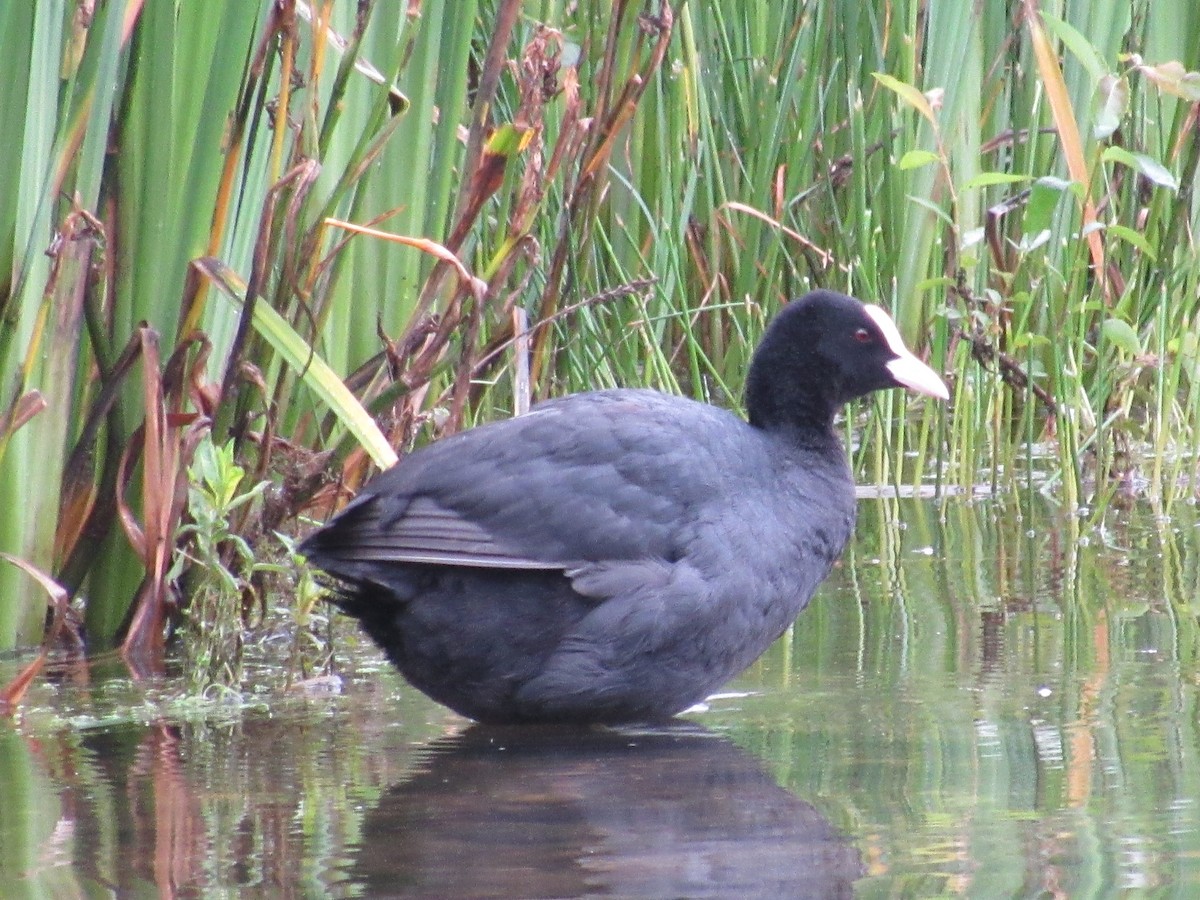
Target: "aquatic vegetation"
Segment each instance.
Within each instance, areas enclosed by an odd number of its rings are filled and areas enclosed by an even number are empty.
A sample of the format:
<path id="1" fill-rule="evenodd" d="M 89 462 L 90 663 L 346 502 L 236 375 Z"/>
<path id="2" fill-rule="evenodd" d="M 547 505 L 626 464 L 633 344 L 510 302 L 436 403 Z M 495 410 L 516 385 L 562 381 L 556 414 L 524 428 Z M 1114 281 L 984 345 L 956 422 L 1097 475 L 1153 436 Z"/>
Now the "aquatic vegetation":
<path id="1" fill-rule="evenodd" d="M 0 496 L 0 547 L 86 599 L 84 628 L 94 646 L 123 643 L 133 657 L 158 645 L 170 610 L 169 570 L 186 577 L 187 473 L 201 440 L 232 449 L 247 486 L 270 480 L 254 535 L 235 509 L 227 541 L 288 530 L 300 515 L 321 520 L 395 452 L 476 421 L 522 411 L 534 399 L 613 385 L 649 385 L 736 407 L 750 350 L 776 307 L 818 285 L 881 302 L 954 387 L 950 412 L 894 396 L 859 406 L 853 454 L 861 481 L 1027 490 L 1032 482 L 1070 509 L 1132 487 L 1163 503 L 1195 493 L 1200 433 L 1200 254 L 1195 253 L 1200 6 L 1181 0 L 1058 7 L 1051 4 L 802 3 L 613 3 L 606 17 L 564 0 L 384 3 L 204 3 L 100 4 L 67 18 L 47 4 L 7 4 L 0 12 L 0 125 L 19 150 L 0 173 Z M 17 568 L 1 565 L 0 594 L 21 600 L 0 605 L 0 648 L 36 643 L 45 607 Z M 399 244 L 346 230 L 345 223 L 389 231 Z"/>

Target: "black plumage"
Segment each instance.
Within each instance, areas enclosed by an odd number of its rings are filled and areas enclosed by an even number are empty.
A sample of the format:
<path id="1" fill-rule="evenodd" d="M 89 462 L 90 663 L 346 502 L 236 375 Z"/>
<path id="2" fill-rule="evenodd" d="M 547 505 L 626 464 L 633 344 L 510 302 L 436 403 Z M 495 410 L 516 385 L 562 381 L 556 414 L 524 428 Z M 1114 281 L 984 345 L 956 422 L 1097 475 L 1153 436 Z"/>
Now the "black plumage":
<path id="1" fill-rule="evenodd" d="M 945 397 L 942 381 L 904 348 L 887 314 L 842 295 L 820 291 L 786 306 L 771 324 L 752 360 L 747 382 L 748 422 L 715 407 L 647 390 L 601 390 L 542 403 L 526 415 L 460 433 L 417 451 L 374 479 L 340 515 L 301 544 L 302 553 L 344 585 L 335 602 L 356 618 L 416 688 L 466 716 L 484 721 L 641 721 L 665 718 L 699 701 L 755 660 L 801 611 L 848 541 L 854 521 L 854 486 L 832 419 L 843 403 L 876 389 L 899 386 Z"/>

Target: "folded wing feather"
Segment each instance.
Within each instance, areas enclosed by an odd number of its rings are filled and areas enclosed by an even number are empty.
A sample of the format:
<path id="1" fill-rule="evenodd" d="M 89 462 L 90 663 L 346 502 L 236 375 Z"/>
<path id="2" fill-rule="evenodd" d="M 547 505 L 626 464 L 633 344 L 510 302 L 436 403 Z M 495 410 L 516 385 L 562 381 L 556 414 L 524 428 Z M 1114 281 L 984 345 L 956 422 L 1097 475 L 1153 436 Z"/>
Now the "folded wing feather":
<path id="1" fill-rule="evenodd" d="M 352 540 L 344 541 L 336 548 L 323 548 L 346 561 L 403 562 L 495 568 L 555 570 L 565 568 L 564 564 L 535 559 L 506 547 L 481 525 L 441 506 L 432 499 L 418 496 L 409 502 L 402 515 L 381 516 L 375 503 L 365 503 L 353 522 Z"/>

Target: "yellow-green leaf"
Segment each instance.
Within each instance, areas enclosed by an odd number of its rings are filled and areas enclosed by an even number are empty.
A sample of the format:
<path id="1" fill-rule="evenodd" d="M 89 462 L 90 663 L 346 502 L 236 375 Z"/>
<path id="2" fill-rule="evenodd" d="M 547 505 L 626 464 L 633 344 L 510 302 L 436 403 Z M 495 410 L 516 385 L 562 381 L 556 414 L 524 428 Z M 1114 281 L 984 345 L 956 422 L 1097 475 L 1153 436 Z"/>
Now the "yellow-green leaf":
<path id="1" fill-rule="evenodd" d="M 1141 342 L 1135 330 L 1125 321 L 1115 318 L 1109 318 L 1102 324 L 1101 328 L 1104 338 L 1119 349 L 1133 356 L 1139 355 L 1142 351 Z"/>
<path id="2" fill-rule="evenodd" d="M 1146 154 L 1131 152 L 1120 147 L 1107 147 L 1101 157 L 1106 161 L 1117 162 L 1134 169 L 1155 184 L 1177 192 L 1179 187 L 1178 179 L 1162 164 Z"/>
<path id="3" fill-rule="evenodd" d="M 1048 30 L 1053 33 L 1087 70 L 1094 80 L 1098 81 L 1107 74 L 1107 69 L 1096 50 L 1082 33 L 1065 21 L 1041 10 L 1041 17 Z"/>
<path id="4" fill-rule="evenodd" d="M 935 127 L 937 123 L 932 108 L 924 94 L 917 88 L 885 73 L 876 72 L 872 74 L 880 84 L 897 94 L 900 99 L 915 109 Z"/>
<path id="5" fill-rule="evenodd" d="M 937 162 L 940 158 L 936 153 L 926 150 L 910 150 L 903 155 L 897 166 L 902 170 L 908 170 L 922 167 L 931 163 Z"/>
<path id="6" fill-rule="evenodd" d="M 967 190 L 1004 184 L 1013 184 L 1026 182 L 1030 181 L 1030 176 L 1012 173 L 1000 172 L 982 172 L 970 179 L 963 188 Z"/>
<path id="7" fill-rule="evenodd" d="M 369 413 L 346 387 L 342 380 L 310 347 L 282 316 L 264 301 L 254 305 L 253 322 L 256 330 L 296 372 L 301 373 L 302 379 L 339 419 L 381 469 L 391 468 L 399 458 Z M 207 275 L 220 294 L 240 306 L 244 301 L 246 285 L 239 275 L 218 259 L 207 257 L 195 261 L 195 265 Z"/>
<path id="8" fill-rule="evenodd" d="M 1123 225 L 1113 224 L 1108 226 L 1107 231 L 1113 235 L 1136 247 L 1152 260 L 1157 260 L 1157 254 L 1142 233 Z"/>

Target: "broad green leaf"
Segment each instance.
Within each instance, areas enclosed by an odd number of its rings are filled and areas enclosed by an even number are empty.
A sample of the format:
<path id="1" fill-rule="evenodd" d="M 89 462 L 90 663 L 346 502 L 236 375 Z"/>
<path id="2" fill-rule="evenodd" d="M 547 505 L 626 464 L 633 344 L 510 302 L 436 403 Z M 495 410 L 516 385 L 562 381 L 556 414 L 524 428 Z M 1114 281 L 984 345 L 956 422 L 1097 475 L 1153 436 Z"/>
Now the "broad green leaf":
<path id="1" fill-rule="evenodd" d="M 1172 173 L 1158 161 L 1145 154 L 1130 152 L 1122 147 L 1107 147 L 1101 156 L 1105 161 L 1118 162 L 1135 170 L 1157 185 L 1177 192 L 1179 187 L 1178 181 Z"/>
<path id="2" fill-rule="evenodd" d="M 953 287 L 955 283 L 953 279 L 944 276 L 940 276 L 923 280 L 914 286 L 914 292 L 920 294 L 934 290 L 943 291 Z"/>
<path id="3" fill-rule="evenodd" d="M 907 170 L 919 168 L 932 163 L 939 161 L 940 158 L 938 154 L 927 150 L 910 150 L 903 155 L 897 166 L 902 170 Z"/>
<path id="4" fill-rule="evenodd" d="M 1074 183 L 1055 178 L 1047 177 L 1037 180 L 1032 187 L 1022 222 L 1022 230 L 1025 235 L 1038 235 L 1050 228 L 1053 215 L 1061 197 Z"/>
<path id="5" fill-rule="evenodd" d="M 948 225 L 953 226 L 953 222 L 949 215 L 939 206 L 926 198 L 908 195 L 907 199 L 916 204 L 934 213 L 940 219 Z"/>
<path id="6" fill-rule="evenodd" d="M 311 348 L 280 314 L 263 301 L 254 305 L 253 322 L 256 330 L 302 378 L 307 384 L 355 437 L 377 466 L 385 470 L 396 463 L 397 456 L 371 416 L 347 388 L 342 380 Z M 194 262 L 211 280 L 217 291 L 240 307 L 244 301 L 246 285 L 238 275 L 219 260 L 209 257 Z"/>
<path id="7" fill-rule="evenodd" d="M 1043 348 L 1049 346 L 1051 342 L 1046 336 L 1031 332 L 1024 332 L 1019 334 L 1014 335 L 1011 341 L 1011 346 L 1013 350 L 1022 350 L 1030 347 L 1039 348 Z"/>
<path id="8" fill-rule="evenodd" d="M 935 127 L 937 123 L 931 106 L 925 95 L 917 88 L 892 76 L 885 73 L 876 72 L 872 74 L 880 84 L 896 93 L 903 101 L 915 109 Z"/>
<path id="9" fill-rule="evenodd" d="M 1185 356 L 1195 356 L 1200 348 L 1200 337 L 1193 331 L 1189 330 L 1178 336 L 1170 339 L 1167 343 L 1167 348 L 1170 353 L 1175 354 L 1181 354 Z"/>
<path id="10" fill-rule="evenodd" d="M 527 127 L 521 127 L 511 123 L 502 123 L 492 134 L 487 141 L 485 147 L 486 152 L 507 158 L 517 155 L 525 150 L 534 135 L 534 130 Z"/>
<path id="11" fill-rule="evenodd" d="M 1079 183 L 1069 179 L 1064 179 L 1053 176 L 1042 176 L 1035 181 L 1036 185 L 1059 191 L 1072 191 L 1078 198 L 1082 198 L 1082 187 Z"/>
<path id="12" fill-rule="evenodd" d="M 1004 172 L 982 172 L 972 178 L 965 184 L 963 189 L 967 190 L 1004 184 L 1011 184 L 1022 183 L 1030 181 L 1030 176 Z"/>
<path id="13" fill-rule="evenodd" d="M 1108 226 L 1107 231 L 1111 234 L 1138 248 L 1152 260 L 1157 260 L 1157 254 L 1142 233 L 1123 225 L 1113 224 Z"/>
<path id="14" fill-rule="evenodd" d="M 1101 327 L 1104 339 L 1122 351 L 1133 356 L 1141 354 L 1142 349 L 1140 340 L 1135 330 L 1126 321 L 1116 318 L 1107 318 Z"/>
<path id="15" fill-rule="evenodd" d="M 1108 74 L 1108 70 L 1095 49 L 1085 36 L 1068 23 L 1042 10 L 1041 17 L 1048 30 L 1071 52 L 1097 82 L 1103 77 Z"/>

